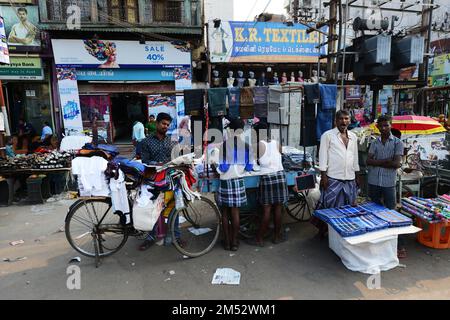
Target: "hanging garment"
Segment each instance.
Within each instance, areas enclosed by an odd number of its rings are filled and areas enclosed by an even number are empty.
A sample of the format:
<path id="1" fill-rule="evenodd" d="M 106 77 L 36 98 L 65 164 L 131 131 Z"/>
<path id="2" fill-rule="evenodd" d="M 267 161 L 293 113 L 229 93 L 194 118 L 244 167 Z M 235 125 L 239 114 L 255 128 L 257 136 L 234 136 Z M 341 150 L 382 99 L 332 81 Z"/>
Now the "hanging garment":
<path id="1" fill-rule="evenodd" d="M 337 85 L 333 84 L 319 84 L 321 102 L 322 110 L 325 110 L 336 109 Z"/>
<path id="2" fill-rule="evenodd" d="M 111 178 L 109 183 L 111 192 L 111 197 L 112 205 L 114 212 L 119 211 L 124 214 L 125 220 L 125 224 L 129 224 L 131 221 L 129 213 L 130 213 L 130 209 L 128 199 L 125 181 L 125 177 L 123 171 L 119 169 L 118 172 L 118 179 Z"/>
<path id="3" fill-rule="evenodd" d="M 208 89 L 208 94 L 209 116 L 211 117 L 224 116 L 226 113 L 226 102 L 227 92 L 228 92 L 227 88 L 211 88 L 213 89 Z"/>
<path id="4" fill-rule="evenodd" d="M 319 108 L 317 116 L 316 127 L 316 135 L 317 141 L 320 141 L 322 134 L 329 130 L 333 128 L 333 117 L 335 113 L 336 109 L 326 110 L 321 110 L 321 108 Z"/>
<path id="5" fill-rule="evenodd" d="M 306 99 L 306 103 L 310 103 L 312 104 L 319 103 L 320 101 L 320 93 L 319 84 L 304 84 L 304 90 Z"/>
<path id="6" fill-rule="evenodd" d="M 311 146 L 315 146 L 320 138 L 316 136 L 316 119 L 315 104 L 305 104 L 304 109 L 304 114 L 301 120 L 305 124 L 305 128 L 301 127 L 300 145 L 306 147 Z"/>
<path id="7" fill-rule="evenodd" d="M 228 116 L 232 118 L 238 118 L 240 115 L 240 88 L 234 87 L 228 89 L 228 105 L 229 107 L 228 112 Z"/>
<path id="8" fill-rule="evenodd" d="M 255 106 L 254 115 L 259 118 L 267 118 L 268 114 L 268 96 L 269 88 L 267 87 L 253 87 L 254 101 Z"/>
<path id="9" fill-rule="evenodd" d="M 242 119 L 246 119 L 253 118 L 254 112 L 254 99 L 253 92 L 252 88 L 248 87 L 243 87 L 245 88 L 241 88 L 240 103 L 241 101 L 240 110 L 240 116 Z"/>
<path id="10" fill-rule="evenodd" d="M 184 90 L 184 96 L 185 114 L 190 115 L 197 115 L 202 109 L 203 111 L 204 103 L 204 89 L 194 89 L 190 90 Z"/>

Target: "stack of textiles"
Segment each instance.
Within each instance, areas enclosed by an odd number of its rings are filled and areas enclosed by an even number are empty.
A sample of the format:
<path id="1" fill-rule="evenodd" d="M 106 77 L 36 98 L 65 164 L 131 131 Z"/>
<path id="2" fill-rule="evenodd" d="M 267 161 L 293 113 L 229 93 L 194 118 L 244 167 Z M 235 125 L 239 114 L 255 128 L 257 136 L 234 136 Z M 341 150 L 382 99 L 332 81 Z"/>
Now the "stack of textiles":
<path id="1" fill-rule="evenodd" d="M 389 225 L 389 227 L 401 227 L 408 226 L 412 225 L 412 219 L 409 218 L 394 210 L 381 210 L 383 211 L 378 211 L 372 212 L 373 215 L 382 220 L 387 222 Z"/>
<path id="2" fill-rule="evenodd" d="M 432 199 L 428 199 L 416 197 L 402 198 L 402 208 L 405 212 L 420 218 L 427 221 L 431 223 L 446 222 L 450 217 L 450 204 L 448 196 L 442 196 Z"/>
<path id="3" fill-rule="evenodd" d="M 334 228 L 341 236 L 346 237 L 355 236 L 388 228 L 408 226 L 412 224 L 412 220 L 395 211 L 386 209 L 385 207 L 370 202 L 357 206 L 345 206 L 338 208 L 323 209 L 314 211 L 314 215 Z"/>
<path id="4" fill-rule="evenodd" d="M 283 166 L 287 165 L 284 169 L 289 170 L 291 166 L 294 167 L 298 167 L 302 168 L 303 166 L 303 161 L 305 161 L 310 165 L 311 165 L 313 160 L 311 154 L 307 153 L 305 154 L 303 151 L 293 147 L 287 146 L 283 146 L 282 149 L 283 161 Z"/>
<path id="5" fill-rule="evenodd" d="M 77 175 L 78 187 L 80 196 L 110 196 L 110 191 L 108 183 L 105 175 L 105 171 L 107 168 L 108 162 L 104 158 L 96 156 L 90 157 L 78 157 L 72 160 L 72 174 Z"/>

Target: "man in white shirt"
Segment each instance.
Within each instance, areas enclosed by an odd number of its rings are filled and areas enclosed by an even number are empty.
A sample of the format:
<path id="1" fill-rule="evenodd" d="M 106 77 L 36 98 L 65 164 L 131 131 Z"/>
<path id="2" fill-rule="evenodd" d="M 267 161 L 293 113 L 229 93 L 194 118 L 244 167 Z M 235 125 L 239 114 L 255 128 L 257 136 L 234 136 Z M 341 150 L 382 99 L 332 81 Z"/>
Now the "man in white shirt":
<path id="1" fill-rule="evenodd" d="M 37 28 L 32 23 L 28 21 L 28 13 L 26 8 L 20 7 L 17 11 L 17 15 L 20 21 L 20 22 L 12 26 L 8 39 L 8 42 L 11 44 L 16 43 L 14 44 L 27 45 L 35 45 L 35 39 L 37 32 Z"/>
<path id="2" fill-rule="evenodd" d="M 344 110 L 339 110 L 336 114 L 336 127 L 325 132 L 321 138 L 319 154 L 319 168 L 321 172 L 321 179 L 320 183 L 321 193 L 320 202 L 321 208 L 331 208 L 340 207 L 346 205 L 352 205 L 356 204 L 357 190 L 356 172 L 360 171 L 358 160 L 358 149 L 357 138 L 355 134 L 347 130 L 350 123 L 350 114 Z M 326 231 L 325 226 L 314 218 L 313 223 L 318 227 L 322 236 Z"/>
<path id="3" fill-rule="evenodd" d="M 140 157 L 141 153 L 141 144 L 140 142 L 146 138 L 145 133 L 145 129 L 143 124 L 138 118 L 134 123 L 132 133 L 132 140 L 133 144 L 135 147 L 135 153 L 137 157 Z"/>

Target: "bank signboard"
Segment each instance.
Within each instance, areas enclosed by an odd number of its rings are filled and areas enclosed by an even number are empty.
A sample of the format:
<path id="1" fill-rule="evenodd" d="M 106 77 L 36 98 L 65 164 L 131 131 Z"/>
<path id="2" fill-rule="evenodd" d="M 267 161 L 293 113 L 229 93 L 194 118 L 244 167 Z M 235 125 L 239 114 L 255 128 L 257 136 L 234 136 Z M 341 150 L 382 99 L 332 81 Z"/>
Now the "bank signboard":
<path id="1" fill-rule="evenodd" d="M 250 63 L 254 62 L 275 63 L 308 63 L 317 62 L 320 55 L 326 53 L 326 45 L 319 48 L 315 47 L 326 41 L 326 36 L 317 32 L 307 33 L 308 27 L 304 25 L 298 24 L 289 25 L 284 23 L 264 22 L 249 22 L 223 21 L 218 24 L 211 21 L 208 24 L 208 38 L 211 62 L 215 63 L 226 62 L 243 62 Z M 327 29 L 322 29 L 326 33 Z"/>
<path id="2" fill-rule="evenodd" d="M 10 57 L 10 65 L 0 65 L 0 80 L 44 80 L 44 74 L 42 66 L 41 58 L 35 57 Z"/>

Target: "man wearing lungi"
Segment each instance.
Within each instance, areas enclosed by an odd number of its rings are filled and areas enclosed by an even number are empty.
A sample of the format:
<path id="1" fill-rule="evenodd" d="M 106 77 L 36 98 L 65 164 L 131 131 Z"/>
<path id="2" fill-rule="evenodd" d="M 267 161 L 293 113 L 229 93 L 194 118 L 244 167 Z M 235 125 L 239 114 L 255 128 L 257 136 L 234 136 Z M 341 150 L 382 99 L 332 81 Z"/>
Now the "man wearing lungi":
<path id="1" fill-rule="evenodd" d="M 325 132 L 321 137 L 319 156 L 319 168 L 321 172 L 321 176 L 320 187 L 321 191 L 320 204 L 321 208 L 332 208 L 356 204 L 357 192 L 357 188 L 356 173 L 360 170 L 358 160 L 358 146 L 357 138 L 355 134 L 347 130 L 350 123 L 350 115 L 348 111 L 344 110 L 339 110 L 336 114 L 336 127 Z M 311 222 L 319 228 L 319 235 L 324 236 L 327 231 L 327 225 L 319 219 L 313 217 Z"/>

